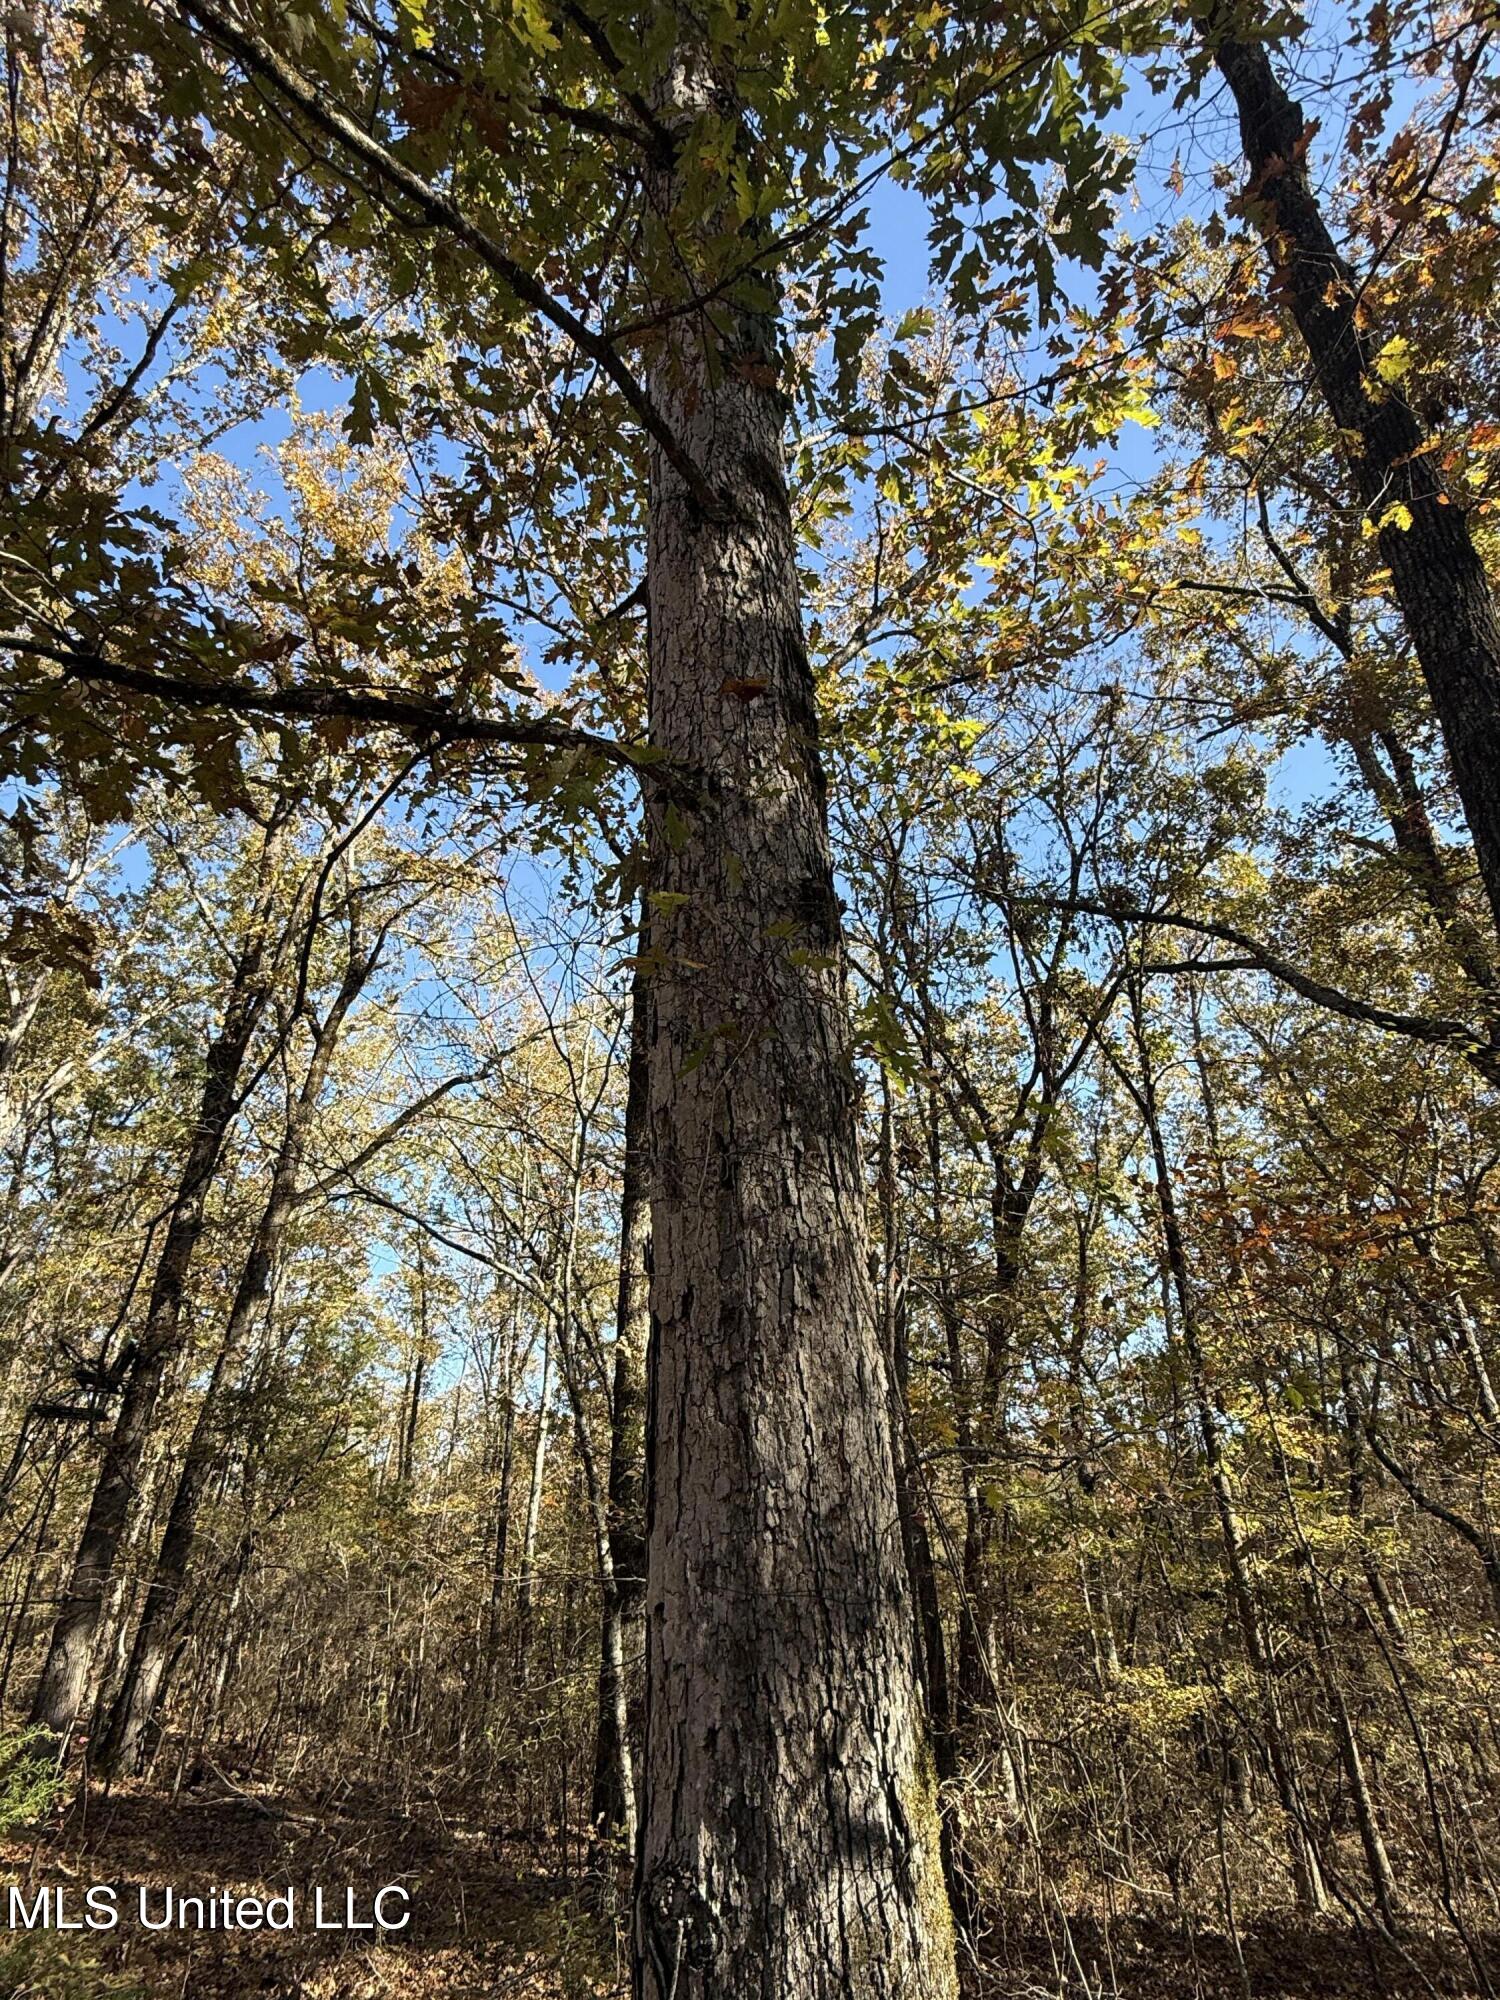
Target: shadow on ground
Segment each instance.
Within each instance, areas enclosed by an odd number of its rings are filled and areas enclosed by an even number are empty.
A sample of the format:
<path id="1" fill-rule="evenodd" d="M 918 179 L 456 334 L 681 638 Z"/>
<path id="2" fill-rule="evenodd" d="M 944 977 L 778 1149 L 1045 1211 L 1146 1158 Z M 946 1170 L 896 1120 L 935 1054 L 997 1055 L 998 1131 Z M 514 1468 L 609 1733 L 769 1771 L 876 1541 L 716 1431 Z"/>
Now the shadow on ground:
<path id="1" fill-rule="evenodd" d="M 579 1852 L 546 1837 L 503 1838 L 492 1827 L 456 1823 L 436 1810 L 394 1813 L 371 1794 L 344 1791 L 336 1799 L 286 1798 L 215 1774 L 173 1799 L 136 1785 L 91 1790 L 48 1825 L 0 1843 L 0 2000 L 616 2000 L 628 1990 L 618 1929 L 626 1886 L 582 1874 Z M 1466 2000 L 1500 1991 L 1500 1939 L 1484 1940 L 1492 1985 L 1487 1989 L 1453 1944 L 1414 1934 L 1395 1943 L 1334 1926 L 1312 1930 L 1260 1922 L 1232 1941 L 1221 1934 L 1145 1917 L 1063 1919 L 1035 1909 L 993 1912 L 981 1970 L 968 1981 L 974 2000 Z M 163 1890 L 265 1897 L 296 1889 L 299 1921 L 294 1931 L 142 1931 L 136 1903 L 144 1884 L 159 1915 Z M 5 1931 L 5 1883 L 62 1886 L 75 1910 L 92 1883 L 114 1886 L 121 1914 L 117 1929 L 99 1934 Z M 402 1886 L 412 1899 L 407 1929 L 386 1937 L 312 1929 L 312 1889 L 321 1884 L 327 1910 L 342 1911 L 346 1889 L 355 1890 L 362 1916 L 385 1883 Z"/>

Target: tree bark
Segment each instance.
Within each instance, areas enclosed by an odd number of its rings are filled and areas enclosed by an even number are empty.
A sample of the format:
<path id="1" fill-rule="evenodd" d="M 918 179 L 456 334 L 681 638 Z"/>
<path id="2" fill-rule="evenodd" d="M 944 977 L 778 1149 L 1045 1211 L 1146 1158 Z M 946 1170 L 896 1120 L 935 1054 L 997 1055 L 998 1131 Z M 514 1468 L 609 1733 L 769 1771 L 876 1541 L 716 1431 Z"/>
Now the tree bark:
<path id="1" fill-rule="evenodd" d="M 143 1463 L 164 1382 L 181 1345 L 182 1306 L 188 1274 L 203 1230 L 206 1199 L 230 1124 L 237 1110 L 240 1071 L 267 998 L 268 935 L 279 845 L 279 823 L 274 821 L 262 844 L 255 896 L 238 953 L 219 1028 L 209 1043 L 198 1107 L 154 1276 L 142 1333 L 98 1474 L 61 1611 L 55 1624 L 31 1711 L 31 1721 L 61 1736 L 72 1729 L 85 1700 L 106 1594 L 140 1481 Z"/>
<path id="2" fill-rule="evenodd" d="M 628 1661 L 640 1655 L 645 1594 L 645 1385 L 649 1328 L 648 1273 L 650 1254 L 649 1167 L 649 997 L 646 980 L 638 963 L 632 982 L 620 1226 L 620 1240 L 607 1485 L 607 1516 L 611 1558 L 610 1588 L 606 1590 L 601 1615 L 598 1715 L 590 1821 L 596 1828 L 621 1828 L 633 1853 L 637 1824 L 636 1799 L 625 1794 L 631 1770 Z"/>
<path id="3" fill-rule="evenodd" d="M 736 310 L 728 334 L 680 318 L 653 344 L 651 395 L 721 502 L 709 519 L 676 467 L 653 444 L 648 562 L 652 745 L 701 774 L 692 807 L 651 803 L 653 1241 L 644 1815 L 634 1911 L 637 2000 L 943 2000 L 956 1993 L 951 1920 L 942 1878 L 934 1776 L 916 1675 L 888 1419 L 888 1381 L 872 1290 L 837 898 L 833 889 L 811 670 L 803 640 L 772 325 Z M 680 46 L 659 100 L 676 126 L 709 108 L 736 116 L 728 91 Z M 659 174 L 653 197 L 669 223 L 676 189 Z"/>
<path id="4" fill-rule="evenodd" d="M 1198 23 L 1236 104 L 1250 178 L 1244 205 L 1263 235 L 1284 298 L 1301 332 L 1326 406 L 1345 439 L 1359 498 L 1373 523 L 1443 734 L 1492 914 L 1500 929 L 1500 628 L 1490 584 L 1463 506 L 1444 490 L 1425 428 L 1395 383 L 1382 383 L 1375 368 L 1381 338 L 1362 329 L 1356 317 L 1361 286 L 1326 225 L 1309 178 L 1306 153 L 1312 135 L 1302 113 L 1274 73 L 1263 41 L 1240 39 L 1224 0 L 1210 0 Z"/>

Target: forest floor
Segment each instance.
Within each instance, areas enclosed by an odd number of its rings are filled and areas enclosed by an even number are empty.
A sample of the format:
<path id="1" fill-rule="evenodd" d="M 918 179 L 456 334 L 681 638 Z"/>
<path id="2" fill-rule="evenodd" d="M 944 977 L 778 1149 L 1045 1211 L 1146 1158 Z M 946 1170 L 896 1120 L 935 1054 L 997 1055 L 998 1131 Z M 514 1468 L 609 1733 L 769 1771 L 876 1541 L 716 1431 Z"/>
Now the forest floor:
<path id="1" fill-rule="evenodd" d="M 1244 1926 L 1235 1942 L 1218 1929 L 1144 1916 L 1117 1917 L 1108 1925 L 1074 1914 L 1063 1929 L 1062 1921 L 1002 1923 L 990 1941 L 991 1960 L 975 1989 L 975 2000 L 1440 2000 L 1475 2000 L 1496 1988 L 1481 1986 L 1463 1954 L 1444 1941 L 1408 1936 L 1398 1944 L 1336 1924 L 1309 1930 L 1277 1916 Z M 1500 1938 L 1484 1943 L 1489 1968 L 1500 1969 Z"/>
<path id="2" fill-rule="evenodd" d="M 115 1885 L 122 1917 L 113 1932 L 7 1932 L 0 1901 L 0 2000 L 612 2000 L 626 1991 L 618 1927 L 595 1881 L 578 1873 L 581 1853 L 496 1841 L 491 1828 L 454 1826 L 437 1812 L 396 1814 L 350 1791 L 335 1802 L 292 1799 L 247 1789 L 215 1774 L 174 1798 L 131 1784 L 93 1795 L 47 1827 L 0 1843 L 0 1882 L 60 1885 L 74 1910 L 90 1884 Z M 1034 1909 L 996 1914 L 989 1963 L 973 1988 L 977 2000 L 1403 2000 L 1469 2000 L 1481 1990 L 1453 1952 L 1421 1939 L 1383 1946 L 1336 1927 L 1308 1932 L 1275 1921 L 1245 1927 L 1236 1950 L 1222 1934 L 1156 1918 L 1041 1918 Z M 156 1913 L 166 1886 L 188 1895 L 226 1888 L 236 1896 L 275 1896 L 298 1884 L 298 1924 L 292 1931 L 142 1931 L 136 1917 L 138 1887 L 149 1888 Z M 323 1884 L 326 1908 L 342 1907 L 346 1886 L 356 1888 L 366 1916 L 375 1889 L 396 1883 L 411 1893 L 411 1923 L 385 1938 L 311 1928 L 311 1886 Z M 602 1892 L 620 1901 L 623 1883 Z"/>
<path id="3" fill-rule="evenodd" d="M 0 1842 L 0 1879 L 67 1885 L 76 1905 L 89 1884 L 117 1885 L 120 1921 L 112 1932 L 71 1936 L 0 1933 L 0 2000 L 221 2000 L 482 2000 L 591 2000 L 623 1990 L 615 1923 L 600 1908 L 599 1884 L 566 1876 L 560 1852 L 549 1866 L 484 1829 L 451 1827 L 439 1814 L 397 1814 L 351 1792 L 334 1801 L 280 1797 L 212 1777 L 173 1798 L 131 1784 L 100 1792 L 42 1831 Z M 296 1926 L 288 1931 L 143 1931 L 138 1923 L 137 1888 L 150 1889 L 152 1916 L 160 1914 L 165 1887 L 190 1896 L 227 1888 L 235 1898 L 280 1896 L 290 1884 L 296 1888 Z M 403 1931 L 374 1936 L 313 1929 L 312 1888 L 322 1886 L 326 1909 L 342 1914 L 346 1890 L 353 1888 L 366 1921 L 374 1893 L 389 1883 L 409 1892 L 410 1921 Z"/>

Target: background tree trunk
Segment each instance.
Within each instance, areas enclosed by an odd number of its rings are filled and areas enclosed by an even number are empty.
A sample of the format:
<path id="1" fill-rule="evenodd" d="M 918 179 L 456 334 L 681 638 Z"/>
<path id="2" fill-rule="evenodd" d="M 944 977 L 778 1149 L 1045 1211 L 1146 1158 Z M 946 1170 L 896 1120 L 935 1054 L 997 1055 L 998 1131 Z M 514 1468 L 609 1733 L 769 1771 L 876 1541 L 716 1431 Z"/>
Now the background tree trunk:
<path id="1" fill-rule="evenodd" d="M 72 1729 L 85 1699 L 107 1590 L 130 1515 L 163 1386 L 180 1344 L 183 1300 L 188 1273 L 202 1233 L 206 1199 L 237 1104 L 240 1073 L 267 996 L 268 935 L 279 848 L 279 824 L 274 820 L 261 846 L 258 886 L 237 955 L 218 1030 L 209 1044 L 198 1108 L 154 1276 L 142 1332 L 96 1482 L 70 1579 L 33 1700 L 31 1721 L 61 1735 Z"/>
<path id="2" fill-rule="evenodd" d="M 164 1696 L 178 1607 L 193 1559 L 200 1508 L 223 1451 L 220 1430 L 223 1383 L 244 1353 L 260 1309 L 270 1295 L 272 1275 L 284 1231 L 296 1205 L 298 1178 L 345 1019 L 379 962 L 380 942 L 365 953 L 351 934 L 348 966 L 337 996 L 315 1032 L 312 1052 L 301 1087 L 288 1110 L 268 1195 L 242 1268 L 214 1368 L 199 1410 L 125 1672 L 100 1742 L 98 1758 L 104 1770 L 138 1771 L 144 1761 L 151 1725 Z M 412 1406 L 412 1428 L 420 1400 L 420 1371 Z"/>
<path id="3" fill-rule="evenodd" d="M 649 993 L 639 963 L 633 977 L 620 1208 L 620 1247 L 611 1405 L 607 1508 L 612 1570 L 601 1613 L 598 1715 L 591 1812 L 594 1827 L 624 1829 L 632 1852 L 636 1833 L 636 1799 L 626 1796 L 629 1732 L 629 1662 L 640 1655 L 645 1591 L 645 1386 L 649 1324 L 648 1271 L 650 1252 L 649 1169 Z M 644 918 L 639 949 L 645 950 Z"/>
<path id="4" fill-rule="evenodd" d="M 1500 630 L 1490 583 L 1462 506 L 1443 489 L 1423 425 L 1395 383 L 1381 382 L 1374 367 L 1381 339 L 1362 330 L 1355 315 L 1361 287 L 1327 227 L 1310 182 L 1306 153 L 1313 133 L 1272 69 L 1265 45 L 1233 34 L 1230 10 L 1218 0 L 1200 23 L 1236 104 L 1250 180 L 1245 205 L 1260 228 L 1331 415 L 1345 437 L 1359 497 L 1373 522 L 1441 727 L 1495 923 L 1500 928 Z"/>

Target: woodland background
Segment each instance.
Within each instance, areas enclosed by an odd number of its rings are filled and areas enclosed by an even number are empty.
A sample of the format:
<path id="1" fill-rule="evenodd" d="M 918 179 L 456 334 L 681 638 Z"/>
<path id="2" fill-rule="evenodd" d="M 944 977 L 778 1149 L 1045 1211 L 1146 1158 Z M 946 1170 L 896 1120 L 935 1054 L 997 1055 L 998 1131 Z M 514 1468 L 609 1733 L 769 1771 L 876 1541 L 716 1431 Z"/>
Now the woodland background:
<path id="1" fill-rule="evenodd" d="M 491 365 L 432 302 L 429 240 L 350 215 L 316 159 L 258 161 L 256 132 L 193 101 L 152 43 L 157 11 L 40 0 L 4 13 L 3 365 L 5 707 L 0 938 L 0 1820 L 11 1879 L 407 1880 L 423 1901 L 410 1943 L 200 1949 L 0 1938 L 0 1986 L 47 1994 L 608 1992 L 620 1980 L 642 1713 L 648 1236 L 642 1020 L 656 975 L 636 790 L 644 661 L 641 525 L 608 386 L 518 314 Z M 1500 946 L 1386 554 L 1261 243 L 1230 100 L 1171 10 L 1115 7 L 1035 58 L 1038 147 L 998 168 L 941 139 L 829 164 L 817 268 L 790 278 L 788 455 L 856 1039 L 858 1110 L 904 1543 L 968 1979 L 1006 1994 L 1493 1993 L 1500 1978 Z M 1494 576 L 1500 465 L 1500 47 L 1489 7 L 1379 4 L 1264 19 L 1276 71 L 1311 120 L 1310 185 L 1357 273 L 1371 394 L 1401 399 Z M 425 58 L 452 23 L 350 4 L 256 11 L 291 59 L 387 41 L 406 155 L 433 168 L 459 106 L 496 153 L 617 144 L 608 71 L 555 81 L 587 37 L 578 8 L 495 8 L 515 72 L 493 104 Z M 366 701 L 261 712 L 191 696 L 223 664 L 277 698 L 311 680 Z M 575 286 L 564 197 L 528 212 L 528 266 Z M 992 21 L 936 5 L 891 13 L 909 51 Z M 1006 174 L 1036 234 L 975 241 L 971 225 Z M 90 1546 L 103 1579 L 69 1668 L 57 1639 Z M 1098 152 L 1059 165 L 1097 112 Z M 72 1727 L 38 1731 L 50 1684 Z M 614 165 L 623 241 L 634 184 Z"/>

